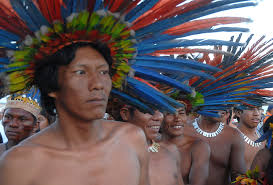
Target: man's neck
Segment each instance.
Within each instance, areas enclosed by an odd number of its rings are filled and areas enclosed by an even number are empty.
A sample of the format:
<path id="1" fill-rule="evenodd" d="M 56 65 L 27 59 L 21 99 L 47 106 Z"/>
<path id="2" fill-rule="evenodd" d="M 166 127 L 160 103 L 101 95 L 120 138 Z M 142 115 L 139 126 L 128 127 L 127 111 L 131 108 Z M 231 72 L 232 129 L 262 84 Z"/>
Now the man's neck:
<path id="1" fill-rule="evenodd" d="M 248 136 L 257 136 L 256 131 L 256 127 L 252 128 L 248 127 L 244 124 L 240 122 L 239 121 L 238 128 L 242 133 L 243 133 Z"/>
<path id="2" fill-rule="evenodd" d="M 165 134 L 163 136 L 163 140 L 176 144 L 180 144 L 182 141 L 184 137 L 184 134 L 177 136 L 172 136 Z"/>
<path id="3" fill-rule="evenodd" d="M 214 121 L 212 121 L 203 117 L 201 117 L 199 122 L 198 123 L 201 130 L 208 132 L 214 132 L 219 126 L 220 122 Z"/>
<path id="4" fill-rule="evenodd" d="M 75 149 L 84 148 L 88 147 L 88 145 L 97 143 L 99 141 L 103 138 L 105 133 L 104 132 L 103 126 L 102 124 L 103 120 L 95 120 L 87 121 L 76 119 L 75 117 L 71 116 L 67 116 L 59 115 L 58 120 L 55 124 L 54 126 L 57 134 L 64 142 L 66 147 L 70 149 Z"/>

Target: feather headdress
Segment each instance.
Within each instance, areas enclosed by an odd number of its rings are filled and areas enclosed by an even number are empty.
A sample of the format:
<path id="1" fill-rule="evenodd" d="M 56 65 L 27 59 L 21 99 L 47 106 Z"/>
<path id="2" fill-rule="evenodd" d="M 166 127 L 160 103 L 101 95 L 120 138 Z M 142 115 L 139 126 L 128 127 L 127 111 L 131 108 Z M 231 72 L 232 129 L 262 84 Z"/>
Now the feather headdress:
<path id="1" fill-rule="evenodd" d="M 222 71 L 213 74 L 209 73 L 214 76 L 216 80 L 205 79 L 202 77 L 194 77 L 189 80 L 189 84 L 193 87 L 196 92 L 194 95 L 186 97 L 185 99 L 190 100 L 190 104 L 199 109 L 197 113 L 209 116 L 218 116 L 218 110 L 226 110 L 235 105 L 239 105 L 241 107 L 259 107 L 273 101 L 273 91 L 266 89 L 273 87 L 273 76 L 272 72 L 273 54 L 273 44 L 272 40 L 265 40 L 264 36 L 251 46 L 247 47 L 248 44 L 254 35 L 251 35 L 247 40 L 245 46 L 239 46 L 241 47 L 234 46 L 228 47 L 227 52 L 234 54 L 230 56 L 225 56 L 215 53 L 213 59 L 211 59 L 205 54 L 200 61 L 204 61 L 210 65 L 219 67 Z M 240 35 L 234 42 L 240 42 L 242 35 Z M 177 98 L 178 93 L 172 95 Z M 234 37 L 230 40 L 233 41 Z"/>
<path id="2" fill-rule="evenodd" d="M 134 103 L 146 110 L 160 107 L 162 111 L 175 112 L 173 106 L 180 105 L 158 91 L 133 77 L 134 76 L 147 80 L 165 84 L 187 92 L 191 91 L 189 87 L 163 74 L 166 72 L 183 74 L 190 76 L 201 76 L 212 80 L 213 77 L 202 71 L 218 72 L 218 68 L 194 61 L 184 60 L 174 60 L 169 57 L 161 57 L 165 52 L 169 50 L 194 46 L 215 45 L 240 46 L 241 43 L 226 41 L 201 39 L 187 40 L 175 39 L 190 35 L 223 31 L 227 32 L 234 31 L 244 32 L 248 29 L 240 28 L 226 28 L 219 25 L 251 21 L 249 19 L 232 17 L 200 19 L 205 16 L 226 10 L 256 5 L 254 1 L 246 0 L 141 0 L 58 0 L 7 0 L 0 2 L 0 70 L 6 76 L 1 85 L 1 93 L 8 94 L 23 90 L 32 86 L 36 62 L 43 58 L 53 54 L 64 47 L 79 42 L 104 42 L 109 48 L 114 62 L 112 66 L 113 76 L 112 75 L 113 87 L 112 94 Z M 149 102 L 154 101 L 147 108 L 142 102 Z M 218 26 L 217 30 L 213 26 Z"/>
<path id="3" fill-rule="evenodd" d="M 40 93 L 38 89 L 34 87 L 33 87 L 29 90 L 24 92 L 16 93 L 18 94 L 13 94 L 8 97 L 7 102 L 4 109 L 13 108 L 17 108 L 22 109 L 29 112 L 35 116 L 37 118 L 40 113 L 41 109 L 40 102 Z"/>

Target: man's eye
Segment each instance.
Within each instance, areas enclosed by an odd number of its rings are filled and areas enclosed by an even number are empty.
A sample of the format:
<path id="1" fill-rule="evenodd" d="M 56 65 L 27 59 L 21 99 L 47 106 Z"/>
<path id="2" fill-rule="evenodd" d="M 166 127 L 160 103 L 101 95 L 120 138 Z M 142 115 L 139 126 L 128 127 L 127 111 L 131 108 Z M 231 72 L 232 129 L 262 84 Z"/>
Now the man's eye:
<path id="1" fill-rule="evenodd" d="M 7 115 L 5 115 L 4 118 L 6 119 L 10 119 L 11 117 Z"/>
<path id="2" fill-rule="evenodd" d="M 83 70 L 78 70 L 76 71 L 75 72 L 75 73 L 80 75 L 85 74 L 85 71 Z"/>
<path id="3" fill-rule="evenodd" d="M 105 70 L 103 71 L 99 72 L 103 75 L 109 74 L 109 70 Z"/>

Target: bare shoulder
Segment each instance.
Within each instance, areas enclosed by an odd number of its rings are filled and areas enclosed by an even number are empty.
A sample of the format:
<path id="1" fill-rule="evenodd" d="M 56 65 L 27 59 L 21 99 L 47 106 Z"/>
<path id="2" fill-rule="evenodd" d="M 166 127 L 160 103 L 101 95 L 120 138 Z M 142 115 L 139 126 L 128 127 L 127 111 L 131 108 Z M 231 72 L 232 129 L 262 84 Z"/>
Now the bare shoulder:
<path id="1" fill-rule="evenodd" d="M 242 138 L 241 139 L 243 138 L 241 132 L 236 128 L 231 127 L 227 125 L 224 126 L 224 131 L 229 138 L 230 136 L 230 140 L 237 141 L 238 141 L 238 138 Z"/>
<path id="2" fill-rule="evenodd" d="M 200 139 L 195 139 L 195 141 L 193 143 L 191 148 L 192 152 L 195 152 L 199 154 L 206 152 L 206 153 L 210 153 L 211 149 L 210 151 L 210 147 L 208 143 Z"/>
<path id="3" fill-rule="evenodd" d="M 129 144 L 138 145 L 143 145 L 145 142 L 146 144 L 146 138 L 144 133 L 142 129 L 130 123 L 125 122 L 113 121 L 107 121 L 108 131 L 116 136 L 118 135 L 118 137 Z"/>
<path id="4" fill-rule="evenodd" d="M 31 182 L 32 178 L 38 170 L 39 166 L 39 155 L 38 148 L 34 146 L 26 145 L 17 145 L 3 154 L 0 158 L 0 184 L 21 184 L 23 185 L 28 184 Z M 17 178 L 13 178 L 15 173 Z"/>

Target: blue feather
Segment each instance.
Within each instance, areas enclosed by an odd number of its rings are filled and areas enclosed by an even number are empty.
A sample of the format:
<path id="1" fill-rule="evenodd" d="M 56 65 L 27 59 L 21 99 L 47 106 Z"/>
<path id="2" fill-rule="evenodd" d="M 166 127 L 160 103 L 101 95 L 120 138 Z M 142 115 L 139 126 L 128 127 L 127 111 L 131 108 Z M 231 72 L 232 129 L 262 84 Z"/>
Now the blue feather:
<path id="1" fill-rule="evenodd" d="M 198 114 L 209 117 L 218 117 L 219 119 L 220 115 L 218 113 L 206 111 L 204 110 L 205 111 L 201 110 L 196 112 L 198 113 Z"/>
<path id="2" fill-rule="evenodd" d="M 153 35 L 153 37 L 152 38 L 148 38 L 148 39 L 142 41 L 143 44 L 153 43 L 160 42 L 167 40 L 171 40 L 179 38 L 181 38 L 193 35 L 208 33 L 225 32 L 247 32 L 250 30 L 247 28 L 229 27 L 220 27 L 222 28 L 218 28 L 204 29 L 196 30 L 182 34 L 183 35 L 177 35 L 159 34 L 160 33 Z"/>
<path id="3" fill-rule="evenodd" d="M 16 41 L 20 40 L 20 36 L 19 38 L 18 36 L 14 34 L 9 32 L 2 29 L 0 29 L 0 37 L 2 40 L 2 37 L 7 39 L 10 40 Z"/>
<path id="4" fill-rule="evenodd" d="M 264 141 L 270 137 L 272 136 L 272 130 L 267 130 L 262 136 L 255 141 L 255 143 L 263 142 Z"/>
<path id="5" fill-rule="evenodd" d="M 94 7 L 94 11 L 96 11 L 102 8 L 103 6 L 103 1 L 101 0 L 96 0 L 95 6 Z"/>
<path id="6" fill-rule="evenodd" d="M 160 97 L 164 100 L 168 102 L 170 104 L 175 107 L 179 107 L 183 106 L 182 104 L 160 92 L 151 87 L 144 83 L 139 81 L 132 78 L 128 78 L 132 83 L 132 81 L 140 87 L 142 88 L 151 89 L 147 92 L 152 93 L 153 93 L 157 96 Z"/>
<path id="7" fill-rule="evenodd" d="M 183 15 L 178 15 L 172 18 L 167 19 L 160 21 L 154 23 L 139 30 L 137 30 L 136 34 L 137 38 L 150 33 L 156 33 L 165 31 L 165 30 L 192 20 L 208 15 L 226 10 L 243 7 L 256 5 L 257 4 L 252 2 L 246 3 L 237 3 L 239 1 L 234 0 L 232 1 L 227 0 L 223 1 L 219 1 L 214 3 L 210 3 L 209 5 L 201 7 L 186 13 L 181 14 Z M 229 5 L 229 4 L 237 2 L 235 4 Z"/>
<path id="8" fill-rule="evenodd" d="M 8 58 L 0 58 L 0 63 L 5 64 L 9 64 L 10 62 Z M 1 65 L 0 64 L 0 66 L 1 66 Z"/>
<path id="9" fill-rule="evenodd" d="M 20 47 L 16 44 L 18 43 L 13 43 L 9 41 L 4 40 L 0 40 L 0 47 L 8 48 L 9 49 L 14 50 L 18 50 L 19 48 Z"/>
<path id="10" fill-rule="evenodd" d="M 175 59 L 171 57 L 167 57 L 161 56 L 162 57 L 148 56 L 137 56 L 136 59 L 139 64 L 142 61 L 147 61 L 147 63 L 149 63 L 153 61 L 155 61 L 168 64 L 171 65 L 175 64 L 180 65 L 181 65 L 181 67 L 187 66 L 192 68 L 201 70 L 217 72 L 222 70 L 216 67 L 201 63 L 197 61 L 186 59 Z M 154 64 L 157 65 L 158 65 L 158 63 Z"/>
<path id="11" fill-rule="evenodd" d="M 11 4 L 14 9 L 18 14 L 25 22 L 30 29 L 31 30 L 34 32 L 38 31 L 42 25 L 50 26 L 49 25 L 49 23 L 47 21 L 36 7 L 31 0 L 13 0 L 9 2 L 11 3 Z"/>
<path id="12" fill-rule="evenodd" d="M 129 12 L 125 18 L 125 20 L 129 22 L 133 22 L 135 20 L 140 16 L 142 15 L 154 6 L 159 0 L 146 0 L 141 3 L 130 12 Z"/>
<path id="13" fill-rule="evenodd" d="M 141 110 L 143 110 L 151 113 L 152 112 L 154 111 L 148 106 L 143 103 L 137 99 L 130 96 L 124 93 L 117 90 L 118 89 L 113 89 L 112 88 L 111 93 L 119 97 L 129 104 L 134 106 Z"/>
<path id="14" fill-rule="evenodd" d="M 213 79 L 213 80 L 215 79 L 214 77 L 209 75 L 206 73 L 196 70 L 184 67 L 181 67 L 173 65 L 158 63 L 156 66 L 156 62 L 148 62 L 150 63 L 144 62 L 137 62 L 131 67 L 140 67 L 152 69 L 160 72 L 169 73 L 173 73 L 187 75 L 187 74 L 204 77 L 204 78 Z"/>
<path id="15" fill-rule="evenodd" d="M 221 45 L 230 46 L 228 45 L 237 46 L 241 46 L 244 44 L 234 42 L 218 40 L 208 39 L 194 39 L 192 40 L 178 40 L 166 41 L 160 42 L 156 44 L 142 44 L 141 41 L 138 45 L 137 43 L 136 46 L 138 49 L 138 53 L 141 54 L 147 54 L 152 53 L 158 50 L 170 49 L 171 48 L 181 47 L 198 46 L 204 46 L 213 45 L 211 46 L 217 45 Z"/>
<path id="16" fill-rule="evenodd" d="M 135 66 L 133 68 L 135 71 L 135 75 L 147 80 L 151 80 L 163 83 L 179 89 L 180 90 L 187 93 L 191 93 L 192 92 L 189 86 L 186 85 L 181 83 L 180 82 L 163 75 L 161 75 L 153 71 L 139 67 Z"/>

